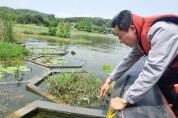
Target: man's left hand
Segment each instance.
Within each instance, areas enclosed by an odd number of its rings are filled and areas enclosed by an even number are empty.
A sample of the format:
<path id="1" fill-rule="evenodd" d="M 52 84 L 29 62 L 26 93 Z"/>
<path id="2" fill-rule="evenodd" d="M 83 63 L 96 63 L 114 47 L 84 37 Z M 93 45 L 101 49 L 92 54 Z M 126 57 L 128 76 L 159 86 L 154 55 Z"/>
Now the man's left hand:
<path id="1" fill-rule="evenodd" d="M 110 109 L 113 111 L 117 110 L 121 110 L 125 109 L 125 108 L 128 104 L 129 103 L 124 103 L 122 99 L 122 98 L 117 97 L 115 98 L 111 98 L 110 105 Z"/>

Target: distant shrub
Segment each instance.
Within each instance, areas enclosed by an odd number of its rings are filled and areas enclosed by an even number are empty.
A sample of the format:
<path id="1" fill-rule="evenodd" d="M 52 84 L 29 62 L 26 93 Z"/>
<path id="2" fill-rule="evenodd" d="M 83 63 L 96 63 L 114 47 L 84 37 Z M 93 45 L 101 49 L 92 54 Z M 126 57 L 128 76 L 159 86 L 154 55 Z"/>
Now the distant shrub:
<path id="1" fill-rule="evenodd" d="M 56 36 L 56 34 L 57 28 L 55 27 L 50 27 L 48 28 L 49 32 L 49 35 L 52 36 Z"/>
<path id="2" fill-rule="evenodd" d="M 57 35 L 58 36 L 62 38 L 69 38 L 70 36 L 71 24 L 69 23 L 61 23 L 59 26 L 60 29 L 58 30 Z"/>
<path id="3" fill-rule="evenodd" d="M 41 32 L 37 34 L 41 35 L 49 35 L 49 33 L 47 32 Z"/>
<path id="4" fill-rule="evenodd" d="M 26 30 L 22 32 L 25 34 L 34 34 L 33 31 L 29 30 Z"/>

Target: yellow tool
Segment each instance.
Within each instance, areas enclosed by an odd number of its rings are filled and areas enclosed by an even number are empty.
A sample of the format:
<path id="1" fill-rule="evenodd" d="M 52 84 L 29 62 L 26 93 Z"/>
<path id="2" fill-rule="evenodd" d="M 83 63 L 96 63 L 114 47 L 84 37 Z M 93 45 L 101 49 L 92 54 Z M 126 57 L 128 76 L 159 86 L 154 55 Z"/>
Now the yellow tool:
<path id="1" fill-rule="evenodd" d="M 107 117 L 105 118 L 113 118 L 116 114 L 115 110 L 114 112 L 109 109 L 108 108 Z"/>

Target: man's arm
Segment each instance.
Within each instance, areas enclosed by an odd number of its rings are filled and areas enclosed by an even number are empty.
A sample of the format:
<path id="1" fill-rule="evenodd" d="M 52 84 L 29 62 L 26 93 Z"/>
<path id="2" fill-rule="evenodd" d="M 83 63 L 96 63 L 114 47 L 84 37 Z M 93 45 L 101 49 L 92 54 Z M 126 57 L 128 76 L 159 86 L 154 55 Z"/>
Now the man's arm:
<path id="1" fill-rule="evenodd" d="M 133 48 L 129 54 L 128 57 L 124 58 L 123 59 L 114 69 L 109 77 L 110 79 L 115 81 L 119 78 L 132 66 L 140 59 L 143 54 L 138 48 L 137 46 Z"/>
<path id="2" fill-rule="evenodd" d="M 175 24 L 163 22 L 159 22 L 155 24 L 154 24 L 150 30 L 148 35 L 151 42 L 152 47 L 149 53 L 148 59 L 147 59 L 143 69 L 139 76 L 132 86 L 125 92 L 124 97 L 129 103 L 133 104 L 143 98 L 143 97 L 158 81 L 161 76 L 165 70 L 176 56 L 177 56 L 178 52 L 178 26 L 175 25 Z"/>
<path id="3" fill-rule="evenodd" d="M 101 97 L 105 96 L 105 95 L 109 89 L 110 84 L 113 80 L 115 81 L 125 73 L 136 61 L 138 61 L 143 54 L 136 46 L 135 48 L 133 48 L 128 57 L 123 59 L 123 61 L 118 64 L 111 74 L 106 80 L 102 87 L 101 88 L 99 97 Z"/>

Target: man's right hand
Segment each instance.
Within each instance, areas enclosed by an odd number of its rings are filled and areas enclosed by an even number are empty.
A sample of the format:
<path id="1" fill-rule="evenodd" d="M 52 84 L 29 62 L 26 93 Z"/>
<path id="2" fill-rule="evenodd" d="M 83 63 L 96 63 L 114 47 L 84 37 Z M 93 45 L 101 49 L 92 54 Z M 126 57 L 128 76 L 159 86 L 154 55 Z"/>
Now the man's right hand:
<path id="1" fill-rule="evenodd" d="M 104 97 L 109 89 L 111 81 L 112 81 L 109 77 L 101 88 L 100 93 L 100 94 L 99 98 Z"/>

